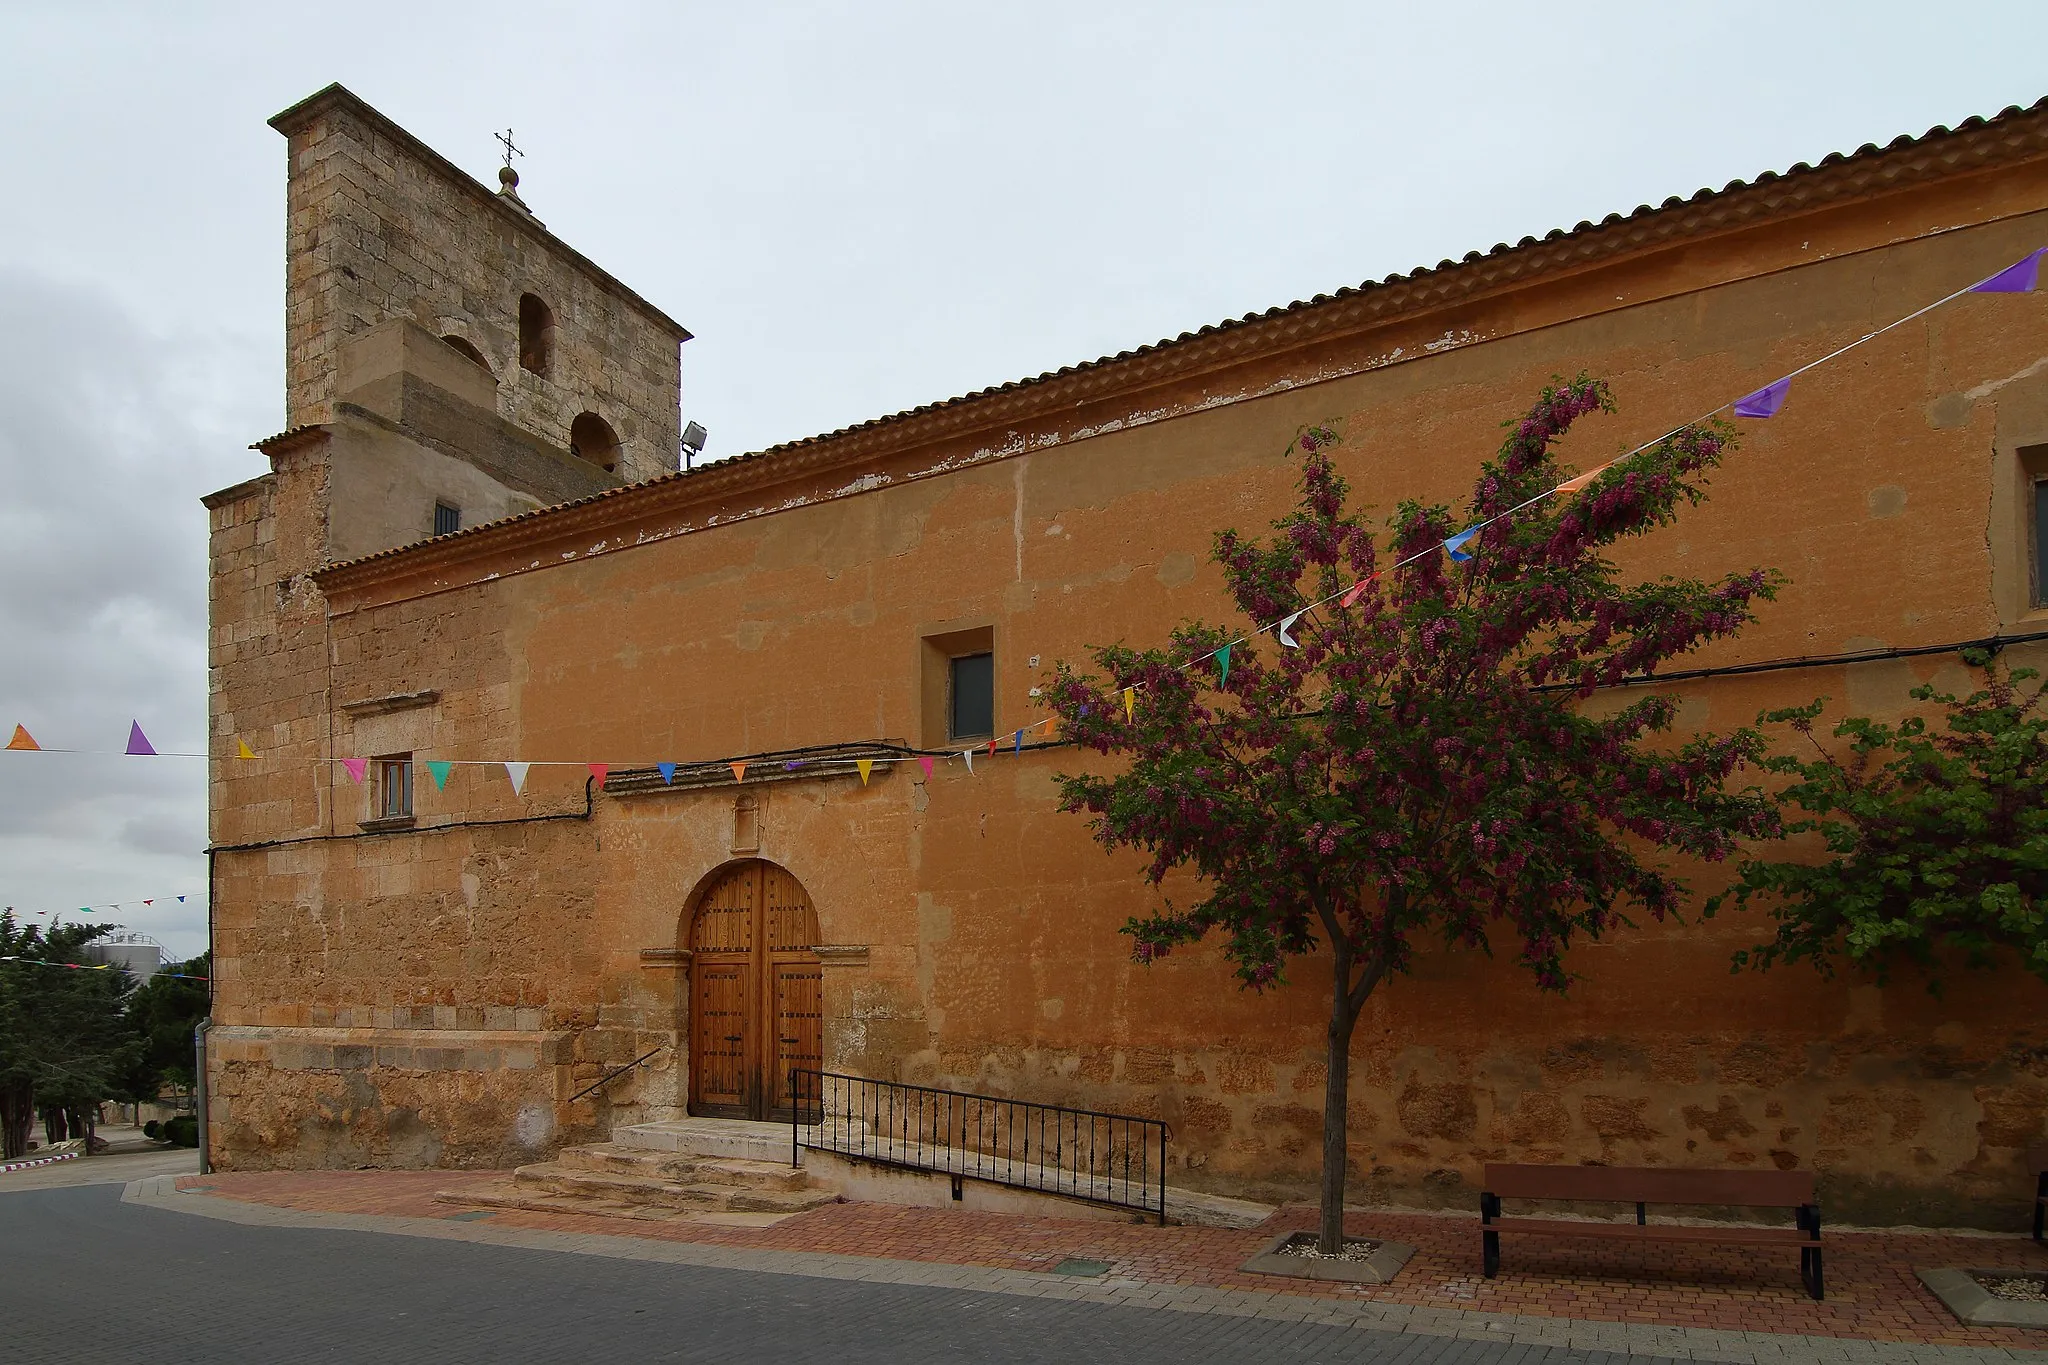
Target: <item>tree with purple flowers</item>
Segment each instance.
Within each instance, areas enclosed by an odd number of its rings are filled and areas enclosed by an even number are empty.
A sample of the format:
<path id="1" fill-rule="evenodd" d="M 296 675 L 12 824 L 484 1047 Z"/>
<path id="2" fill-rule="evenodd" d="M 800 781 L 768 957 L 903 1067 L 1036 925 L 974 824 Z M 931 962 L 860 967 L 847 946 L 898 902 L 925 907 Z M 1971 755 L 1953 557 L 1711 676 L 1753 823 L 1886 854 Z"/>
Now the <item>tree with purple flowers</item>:
<path id="1" fill-rule="evenodd" d="M 1570 945 L 1630 924 L 1630 911 L 1672 916 L 1687 896 L 1670 856 L 1719 861 L 1743 838 L 1770 837 L 1779 826 L 1773 801 L 1730 780 L 1762 756 L 1758 734 L 1674 735 L 1675 700 L 1646 691 L 1610 715 L 1583 715 L 1579 702 L 1743 626 L 1779 584 L 1774 572 L 1752 569 L 1712 583 L 1668 578 L 1626 584 L 1602 552 L 1619 541 L 1652 532 L 1698 501 L 1734 434 L 1722 423 L 1691 426 L 1567 486 L 1553 447 L 1579 417 L 1613 408 L 1604 383 L 1583 377 L 1548 388 L 1481 471 L 1462 522 L 1443 507 L 1403 502 L 1380 534 L 1346 508 L 1346 485 L 1331 465 L 1334 431 L 1303 430 L 1300 505 L 1261 540 L 1223 530 L 1213 550 L 1238 610 L 1264 628 L 1320 602 L 1270 645 L 1260 630 L 1187 622 L 1164 649 L 1096 648 L 1092 675 L 1061 662 L 1047 697 L 1073 742 L 1122 760 L 1112 775 L 1063 775 L 1062 809 L 1085 813 L 1100 844 L 1144 851 L 1153 886 L 1178 869 L 1194 874 L 1200 898 L 1126 924 L 1141 963 L 1217 932 L 1242 986 L 1261 991 L 1283 984 L 1289 959 L 1327 950 L 1332 974 L 1319 1245 L 1341 1250 L 1350 1040 L 1367 999 L 1429 939 L 1490 952 L 1494 937 L 1512 937 L 1519 959 L 1545 990 L 1564 991 Z M 1450 558 L 1442 545 L 1461 525 L 1482 527 Z"/>

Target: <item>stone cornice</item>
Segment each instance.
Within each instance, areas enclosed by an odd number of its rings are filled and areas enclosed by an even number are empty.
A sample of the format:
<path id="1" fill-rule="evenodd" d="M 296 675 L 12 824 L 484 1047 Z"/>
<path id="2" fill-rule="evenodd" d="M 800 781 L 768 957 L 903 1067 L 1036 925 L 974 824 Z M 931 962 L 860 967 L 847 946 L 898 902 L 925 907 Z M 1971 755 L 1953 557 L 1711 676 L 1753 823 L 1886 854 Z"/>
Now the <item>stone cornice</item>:
<path id="1" fill-rule="evenodd" d="M 314 576 L 328 594 L 381 586 L 404 593 L 440 591 L 485 577 L 458 572 L 468 561 L 536 554 L 532 565 L 498 570 L 489 576 L 547 566 L 734 519 L 724 514 L 690 526 L 675 523 L 746 493 L 761 511 L 776 487 L 861 472 L 940 444 L 980 438 L 986 458 L 1002 458 L 1031 447 L 1015 437 L 1018 427 L 1072 417 L 1077 409 L 1133 397 L 1168 384 L 1184 384 L 1265 359 L 1648 256 L 1667 248 L 2048 156 L 2048 100 L 2032 107 L 1844 155 L 1665 203 L 1479 254 L 1210 327 L 1153 345 L 726 461 L 326 568 Z M 1318 372 L 1303 383 L 1337 377 Z"/>

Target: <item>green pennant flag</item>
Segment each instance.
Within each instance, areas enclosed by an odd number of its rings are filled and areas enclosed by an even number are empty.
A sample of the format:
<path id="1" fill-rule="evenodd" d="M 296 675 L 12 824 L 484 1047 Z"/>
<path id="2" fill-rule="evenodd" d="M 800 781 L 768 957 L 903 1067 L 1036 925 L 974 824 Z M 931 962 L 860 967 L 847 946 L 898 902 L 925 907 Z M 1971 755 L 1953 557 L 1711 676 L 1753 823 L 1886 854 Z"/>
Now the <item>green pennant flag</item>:
<path id="1" fill-rule="evenodd" d="M 1226 687 L 1230 665 L 1232 645 L 1227 644 L 1218 651 L 1216 656 L 1220 664 L 1219 689 Z"/>
<path id="2" fill-rule="evenodd" d="M 452 763 L 448 761 L 428 761 L 427 765 L 434 780 L 437 790 L 443 790 L 447 779 L 452 769 Z"/>

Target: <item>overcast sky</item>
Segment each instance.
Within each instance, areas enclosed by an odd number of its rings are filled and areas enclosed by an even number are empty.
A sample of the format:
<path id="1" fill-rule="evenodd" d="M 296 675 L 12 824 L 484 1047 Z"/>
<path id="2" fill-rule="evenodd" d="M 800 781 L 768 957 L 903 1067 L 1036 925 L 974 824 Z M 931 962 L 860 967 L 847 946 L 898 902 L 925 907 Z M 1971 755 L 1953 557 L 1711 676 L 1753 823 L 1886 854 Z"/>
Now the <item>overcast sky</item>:
<path id="1" fill-rule="evenodd" d="M 697 333 L 684 350 L 684 412 L 710 428 L 712 456 L 737 453 L 1079 361 L 1367 279 L 2048 95 L 2048 4 L 1333 3 L 837 4 L 577 4 L 121 5 L 0 2 L 0 736 L 23 722 L 45 746 L 118 751 L 137 718 L 160 749 L 199 752 L 205 735 L 205 523 L 198 497 L 265 469 L 246 444 L 281 428 L 284 143 L 264 119 L 336 80 L 493 185 L 497 129 L 515 129 L 525 198 L 551 228 Z M 114 916 L 185 956 L 204 947 L 205 790 L 200 760 L 0 753 L 0 903 L 43 912 L 152 897 Z"/>

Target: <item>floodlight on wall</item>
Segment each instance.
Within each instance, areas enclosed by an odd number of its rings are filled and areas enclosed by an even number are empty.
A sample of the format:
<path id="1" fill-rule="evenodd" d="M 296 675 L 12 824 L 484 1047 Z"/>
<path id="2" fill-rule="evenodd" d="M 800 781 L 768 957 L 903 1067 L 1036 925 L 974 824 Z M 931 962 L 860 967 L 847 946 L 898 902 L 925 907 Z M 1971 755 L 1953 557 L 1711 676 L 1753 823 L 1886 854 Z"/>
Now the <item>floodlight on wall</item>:
<path id="1" fill-rule="evenodd" d="M 694 458 L 701 453 L 708 438 L 708 431 L 703 425 L 693 420 L 686 424 L 681 437 L 681 445 L 684 458 L 686 471 L 692 469 Z"/>

